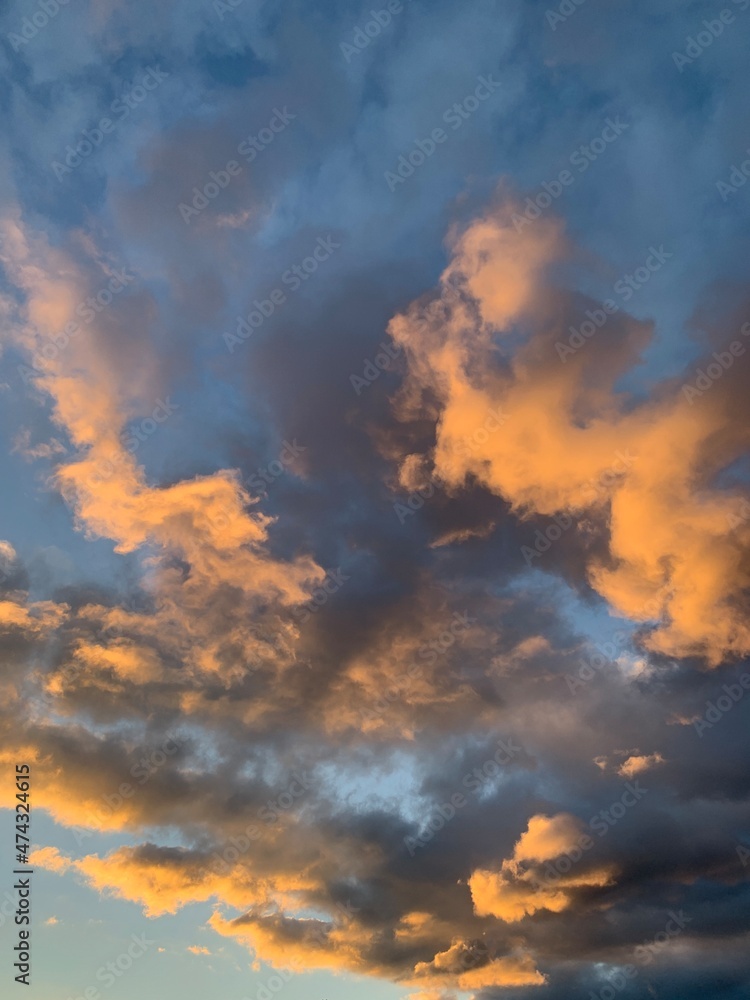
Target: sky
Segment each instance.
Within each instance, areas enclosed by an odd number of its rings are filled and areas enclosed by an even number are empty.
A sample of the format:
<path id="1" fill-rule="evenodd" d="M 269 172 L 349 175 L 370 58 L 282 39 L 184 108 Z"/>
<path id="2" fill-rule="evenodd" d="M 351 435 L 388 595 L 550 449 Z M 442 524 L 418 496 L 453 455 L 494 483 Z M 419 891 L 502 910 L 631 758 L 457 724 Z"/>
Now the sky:
<path id="1" fill-rule="evenodd" d="M 0 981 L 32 1000 L 345 1000 L 745 1000 L 750 994 L 750 745 L 750 442 L 748 254 L 750 130 L 746 67 L 750 1 L 602 0 L 369 0 L 363 5 L 332 0 L 8 0 L 0 12 L 0 759 Z M 15 983 L 14 852 L 17 765 L 30 768 L 31 848 L 30 984 Z"/>

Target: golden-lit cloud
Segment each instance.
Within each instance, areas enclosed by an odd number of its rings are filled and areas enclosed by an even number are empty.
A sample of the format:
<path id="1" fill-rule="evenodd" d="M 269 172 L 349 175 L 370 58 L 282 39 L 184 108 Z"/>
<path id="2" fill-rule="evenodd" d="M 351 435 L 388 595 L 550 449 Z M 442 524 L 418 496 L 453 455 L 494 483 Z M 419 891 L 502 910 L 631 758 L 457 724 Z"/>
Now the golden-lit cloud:
<path id="1" fill-rule="evenodd" d="M 633 777 L 648 770 L 654 766 L 664 762 L 662 755 L 658 753 L 646 755 L 632 754 L 618 767 L 618 773 L 624 777 L 629 778 Z"/>
<path id="2" fill-rule="evenodd" d="M 589 557 L 588 579 L 618 614 L 655 626 L 646 643 L 651 649 L 674 656 L 702 655 L 712 664 L 750 652 L 750 616 L 741 595 L 750 584 L 750 525 L 745 519 L 731 527 L 729 518 L 737 503 L 737 491 L 718 489 L 711 481 L 747 447 L 746 422 L 732 410 L 744 397 L 739 369 L 724 374 L 724 392 L 707 393 L 696 406 L 670 382 L 642 403 L 615 389 L 616 379 L 636 363 L 650 336 L 650 327 L 621 313 L 562 363 L 555 346 L 568 338 L 574 296 L 553 284 L 549 269 L 565 262 L 567 252 L 556 223 L 543 217 L 518 233 L 512 223 L 513 204 L 506 203 L 493 208 L 451 240 L 452 262 L 444 273 L 434 302 L 418 301 L 390 323 L 390 335 L 406 354 L 410 373 L 398 407 L 403 421 L 430 413 L 435 421 L 436 443 L 429 455 L 403 457 L 402 475 L 427 458 L 447 489 L 459 489 L 470 476 L 511 503 L 518 516 L 568 514 L 574 522 L 592 518 L 608 545 L 608 558 Z M 499 431 L 472 439 L 492 409 L 508 415 Z M 513 340 L 513 351 L 505 351 L 504 338 Z"/>
<path id="3" fill-rule="evenodd" d="M 522 954 L 491 958 L 472 968 L 467 968 L 467 963 L 476 963 L 476 958 L 466 942 L 457 939 L 448 950 L 436 955 L 431 963 L 417 963 L 414 979 L 410 980 L 410 985 L 421 984 L 428 996 L 431 988 L 440 991 L 478 991 L 488 987 L 543 986 L 547 979 L 536 969 L 532 955 Z"/>
<path id="4" fill-rule="evenodd" d="M 73 863 L 70 859 L 61 854 L 57 848 L 53 847 L 45 847 L 34 850 L 30 855 L 30 864 L 49 871 L 61 874 L 69 870 Z"/>
<path id="5" fill-rule="evenodd" d="M 240 681 L 260 663 L 265 671 L 286 669 L 294 659 L 295 623 L 287 618 L 288 609 L 309 599 L 310 589 L 326 575 L 308 554 L 280 560 L 268 552 L 268 530 L 273 519 L 252 509 L 255 502 L 233 469 L 154 487 L 122 438 L 128 420 L 153 409 L 153 400 L 163 396 L 160 367 L 144 330 L 124 346 L 112 313 L 81 320 L 80 306 L 99 283 L 116 283 L 121 272 L 86 238 L 78 236 L 77 255 L 88 259 L 85 266 L 73 255 L 30 232 L 17 217 L 4 220 L 3 261 L 26 300 L 16 316 L 11 335 L 34 367 L 34 385 L 52 398 L 54 422 L 68 434 L 72 449 L 57 448 L 50 457 L 60 457 L 51 481 L 69 501 L 78 523 L 88 536 L 110 538 L 119 553 L 144 552 L 144 585 L 152 595 L 152 611 L 130 616 L 131 636 L 97 643 L 81 639 L 71 651 L 74 679 L 49 678 L 46 693 L 54 696 L 78 684 L 110 691 L 168 679 L 161 656 L 138 639 L 154 631 L 166 640 L 177 631 L 180 658 L 189 661 L 189 676 L 213 675 L 227 686 Z M 8 600 L 0 602 L 0 628 L 36 631 L 57 625 L 65 612 L 47 601 L 26 609 Z M 163 405 L 158 421 L 165 422 L 176 404 Z M 141 303 L 144 317 L 152 315 L 153 303 Z M 100 609 L 98 618 L 117 617 L 117 612 Z"/>
<path id="6" fill-rule="evenodd" d="M 613 869 L 580 862 L 586 846 L 583 823 L 569 814 L 560 814 L 550 817 L 540 814 L 530 818 L 528 826 L 515 845 L 512 857 L 503 861 L 499 870 L 479 869 L 472 873 L 469 883 L 475 911 L 480 916 L 492 916 L 507 921 L 517 921 L 542 909 L 557 913 L 567 909 L 572 901 L 572 889 L 606 886 L 612 881 Z M 554 860 L 567 854 L 565 869 L 554 870 L 552 879 L 541 863 Z M 578 851 L 578 863 L 573 865 L 569 857 Z"/>
<path id="7" fill-rule="evenodd" d="M 39 634 L 56 627 L 61 621 L 65 614 L 65 609 L 49 601 L 36 602 L 26 606 L 12 601 L 5 600 L 0 602 L 0 631 L 10 631 L 17 630 L 24 633 Z"/>

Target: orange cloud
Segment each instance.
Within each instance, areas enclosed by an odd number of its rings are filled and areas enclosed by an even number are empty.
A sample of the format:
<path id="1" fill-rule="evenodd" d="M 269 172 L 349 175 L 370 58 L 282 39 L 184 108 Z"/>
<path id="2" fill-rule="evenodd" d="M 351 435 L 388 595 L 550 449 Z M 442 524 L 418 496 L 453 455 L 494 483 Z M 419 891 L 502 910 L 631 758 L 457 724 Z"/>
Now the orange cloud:
<path id="1" fill-rule="evenodd" d="M 69 870 L 73 864 L 71 859 L 61 854 L 57 848 L 51 847 L 44 847 L 32 851 L 29 857 L 29 863 L 30 865 L 61 874 Z"/>
<path id="2" fill-rule="evenodd" d="M 517 921 L 542 909 L 557 913 L 566 909 L 572 901 L 572 890 L 585 887 L 597 887 L 610 884 L 614 873 L 612 869 L 578 863 L 579 868 L 556 877 L 551 885 L 540 864 L 578 850 L 584 828 L 580 820 L 568 814 L 559 814 L 552 817 L 537 815 L 530 818 L 527 828 L 515 845 L 512 857 L 503 861 L 499 870 L 478 869 L 472 873 L 468 883 L 477 916 L 492 916 L 507 921 Z"/>
<path id="3" fill-rule="evenodd" d="M 41 635 L 56 628 L 65 618 L 67 608 L 49 601 L 45 601 L 28 604 L 22 604 L 8 600 L 0 600 L 0 632 L 18 631 L 30 635 Z"/>
<path id="4" fill-rule="evenodd" d="M 454 259 L 443 274 L 435 301 L 419 301 L 390 322 L 390 335 L 406 353 L 410 372 L 397 408 L 403 421 L 430 414 L 435 422 L 436 444 L 427 456 L 403 455 L 402 476 L 408 479 L 416 465 L 428 460 L 447 489 L 458 490 L 470 476 L 508 501 L 518 515 L 566 513 L 579 520 L 589 518 L 609 544 L 609 559 L 589 558 L 588 579 L 618 614 L 655 625 L 646 643 L 651 649 L 675 656 L 702 655 L 712 664 L 750 652 L 750 611 L 741 596 L 750 584 L 750 524 L 729 522 L 738 496 L 712 486 L 712 477 L 739 457 L 748 443 L 747 422 L 732 411 L 744 399 L 740 373 L 733 369 L 724 376 L 725 393 L 708 394 L 695 406 L 672 384 L 658 387 L 648 402 L 639 402 L 615 390 L 616 379 L 636 362 L 651 333 L 649 327 L 622 313 L 563 365 L 554 346 L 566 336 L 573 296 L 552 286 L 548 268 L 565 260 L 565 246 L 556 223 L 542 218 L 519 235 L 511 223 L 512 205 L 495 207 L 450 241 Z M 466 446 L 493 410 L 508 415 L 499 431 Z"/>
<path id="5" fill-rule="evenodd" d="M 58 464 L 51 480 L 68 500 L 79 525 L 89 536 L 110 538 L 119 553 L 147 550 L 145 582 L 153 598 L 152 625 L 141 614 L 140 629 L 159 632 L 168 620 L 167 632 L 181 631 L 181 658 L 188 660 L 191 675 L 213 674 L 228 686 L 242 679 L 260 659 L 267 670 L 284 669 L 293 661 L 296 626 L 284 617 L 290 607 L 308 600 L 311 589 L 326 573 L 309 555 L 279 560 L 268 552 L 270 518 L 252 509 L 255 502 L 232 469 L 163 486 L 152 486 L 121 438 L 129 418 L 153 410 L 153 400 L 164 394 L 161 367 L 151 348 L 147 328 L 121 337 L 117 308 L 82 322 L 79 308 L 86 296 L 119 273 L 88 239 L 78 236 L 77 251 L 88 258 L 84 266 L 71 255 L 29 232 L 17 218 L 4 220 L 2 260 L 26 301 L 11 327 L 13 339 L 29 356 L 36 370 L 35 385 L 52 397 L 54 421 L 66 432 L 74 448 Z M 112 690 L 124 683 L 136 684 L 165 678 L 160 657 L 133 638 L 106 644 L 78 643 L 76 676 Z M 26 610 L 6 600 L 0 603 L 0 627 L 29 630 L 55 625 L 64 612 L 48 603 Z M 141 302 L 144 319 L 150 321 L 155 304 Z M 60 693 L 65 685 L 52 679 L 47 692 Z"/>
<path id="6" fill-rule="evenodd" d="M 647 755 L 632 755 L 627 758 L 618 769 L 618 773 L 626 778 L 630 778 L 649 769 L 654 766 L 664 762 L 664 757 L 659 753 Z"/>

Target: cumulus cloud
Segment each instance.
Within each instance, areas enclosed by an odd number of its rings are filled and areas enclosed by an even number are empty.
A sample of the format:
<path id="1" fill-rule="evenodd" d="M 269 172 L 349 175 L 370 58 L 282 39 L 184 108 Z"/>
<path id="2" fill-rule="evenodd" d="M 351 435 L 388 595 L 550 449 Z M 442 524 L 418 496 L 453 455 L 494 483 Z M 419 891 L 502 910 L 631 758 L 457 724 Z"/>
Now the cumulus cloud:
<path id="1" fill-rule="evenodd" d="M 617 381 L 637 363 L 651 336 L 651 327 L 619 310 L 602 330 L 562 362 L 555 345 L 568 341 L 568 328 L 587 306 L 606 316 L 600 305 L 565 288 L 551 273 L 570 257 L 557 223 L 545 217 L 518 230 L 512 220 L 520 208 L 504 199 L 450 238 L 451 260 L 431 301 L 417 302 L 391 322 L 390 334 L 408 358 L 409 376 L 398 407 L 404 421 L 427 409 L 435 423 L 435 445 L 423 457 L 449 489 L 459 489 L 469 476 L 510 502 L 519 515 L 565 515 L 576 522 L 593 521 L 606 544 L 606 554 L 588 558 L 588 580 L 618 614 L 650 625 L 646 647 L 669 656 L 703 656 L 712 666 L 750 652 L 750 627 L 741 595 L 748 586 L 748 522 L 730 528 L 728 518 L 738 502 L 738 490 L 721 488 L 716 480 L 748 446 L 744 422 L 735 414 L 745 406 L 740 369 L 729 370 L 721 393 L 708 394 L 693 406 L 673 380 L 657 387 L 645 401 L 617 388 Z M 494 407 L 508 416 L 497 434 L 482 432 L 483 421 Z M 403 458 L 402 475 L 407 476 L 416 456 Z"/>
<path id="2" fill-rule="evenodd" d="M 263 648 L 246 617 L 265 607 L 266 633 L 278 633 L 280 650 L 295 627 L 272 614 L 304 601 L 325 572 L 306 554 L 287 561 L 274 558 L 267 549 L 269 517 L 252 510 L 254 501 L 233 469 L 161 486 L 152 486 L 123 440 L 126 421 L 158 387 L 158 364 L 149 365 L 146 340 L 123 351 L 116 338 L 119 323 L 110 316 L 88 326 L 81 323 L 79 307 L 96 282 L 91 272 L 98 270 L 101 282 L 119 272 L 84 240 L 88 263 L 82 264 L 37 236 L 31 236 L 17 219 L 8 219 L 5 228 L 5 261 L 27 300 L 14 328 L 17 342 L 30 353 L 37 384 L 54 399 L 54 421 L 67 432 L 76 453 L 56 466 L 52 482 L 68 498 L 80 524 L 89 536 L 113 539 L 117 553 L 149 549 L 149 585 L 161 625 L 164 619 L 180 617 L 184 634 L 200 628 L 192 660 L 194 670 L 230 679 L 244 674 L 244 664 Z M 122 642 L 103 649 L 81 641 L 75 654 L 83 669 L 109 669 L 121 680 L 133 682 L 165 676 L 156 653 Z M 4 617 L 20 625 L 23 613 L 9 604 Z M 229 648 L 242 652 L 232 667 L 226 666 Z M 36 614 L 52 614 L 52 607 L 39 607 Z M 229 628 L 227 614 L 238 619 Z M 201 610 L 200 625 L 194 612 Z"/>
<path id="3" fill-rule="evenodd" d="M 479 870 L 472 873 L 469 883 L 476 913 L 480 916 L 494 916 L 507 921 L 515 921 L 542 909 L 557 912 L 565 910 L 572 901 L 571 891 L 583 887 L 605 886 L 612 881 L 613 873 L 611 869 L 593 867 L 589 864 L 571 874 L 556 875 L 551 883 L 541 864 L 577 849 L 579 857 L 582 853 L 579 843 L 583 834 L 583 823 L 567 813 L 550 817 L 541 815 L 531 817 L 527 828 L 515 845 L 512 857 L 504 860 L 499 871 Z M 568 862 L 567 871 L 573 866 Z"/>

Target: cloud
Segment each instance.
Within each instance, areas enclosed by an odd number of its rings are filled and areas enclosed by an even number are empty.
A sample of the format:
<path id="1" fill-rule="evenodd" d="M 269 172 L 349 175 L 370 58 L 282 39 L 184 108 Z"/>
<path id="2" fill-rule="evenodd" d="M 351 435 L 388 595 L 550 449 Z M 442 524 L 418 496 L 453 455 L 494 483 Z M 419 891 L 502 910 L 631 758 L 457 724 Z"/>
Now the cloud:
<path id="1" fill-rule="evenodd" d="M 622 763 L 618 769 L 618 773 L 626 777 L 632 777 L 647 770 L 651 767 L 664 762 L 662 755 L 658 753 L 647 755 L 631 755 Z"/>
<path id="2" fill-rule="evenodd" d="M 503 861 L 499 871 L 479 869 L 472 873 L 469 884 L 476 913 L 480 916 L 494 916 L 507 921 L 516 921 L 543 909 L 558 913 L 569 907 L 572 901 L 571 891 L 584 887 L 601 887 L 611 883 L 613 874 L 611 869 L 593 867 L 590 863 L 568 875 L 557 876 L 551 882 L 541 863 L 554 860 L 575 850 L 581 855 L 580 844 L 585 826 L 568 813 L 550 817 L 542 815 L 532 816 L 525 831 L 515 845 L 512 857 Z M 572 866 L 568 863 L 568 872 Z"/>
<path id="3" fill-rule="evenodd" d="M 411 5 L 351 63 L 330 57 L 354 28 L 351 12 L 291 5 L 280 21 L 268 6 L 239 5 L 225 24 L 204 0 L 148 10 L 99 5 L 90 31 L 71 7 L 9 63 L 7 151 L 24 150 L 20 172 L 0 150 L 0 184 L 10 208 L 3 229 L 3 402 L 18 433 L 6 483 L 16 521 L 0 549 L 0 758 L 32 763 L 35 806 L 66 828 L 34 863 L 158 915 L 215 911 L 209 926 L 279 968 L 330 970 L 386 979 L 432 1000 L 464 993 L 559 1000 L 601 992 L 607 971 L 632 963 L 677 907 L 692 916 L 686 933 L 649 963 L 648 982 L 659 995 L 691 1000 L 724 982 L 730 1000 L 746 996 L 747 879 L 736 852 L 750 821 L 743 685 L 747 639 L 746 395 L 739 363 L 696 399 L 682 392 L 708 357 L 742 334 L 744 193 L 723 210 L 714 190 L 748 124 L 740 72 L 742 32 L 724 33 L 691 74 L 675 74 L 668 51 L 692 29 L 666 0 L 635 5 L 627 14 L 586 6 L 554 33 L 535 4 Z M 157 50 L 171 79 L 61 185 L 50 187 L 49 161 L 101 116 Z M 495 98 L 393 194 L 382 177 L 483 72 L 503 82 Z M 230 357 L 221 336 L 330 230 L 346 248 Z M 176 207 L 286 102 L 299 118 L 188 227 Z M 517 227 L 513 217 L 618 113 L 630 124 L 625 133 L 537 221 Z M 663 241 L 675 259 L 569 352 L 571 333 L 598 318 L 617 276 L 644 263 L 649 244 Z M 259 495 L 252 484 L 296 433 L 305 459 Z M 392 363 L 367 389 L 355 394 L 350 378 L 379 354 L 391 318 Z M 37 546 L 66 554 L 77 574 L 40 572 Z M 648 789 L 639 807 L 611 824 L 627 782 Z M 342 568 L 347 583 L 308 611 L 324 573 Z M 559 879 L 550 875 L 588 832 L 594 845 Z M 727 697 L 735 707 L 698 735 L 693 724 Z M 103 310 L 84 311 L 119 274 L 126 280 Z M 498 740 L 521 747 L 508 765 L 497 764 Z M 2 17 L 9 32 L 24 13 L 14 4 Z M 499 173 L 507 178 L 492 202 L 486 194 Z M 117 846 L 99 850 L 96 830 Z M 571 692 L 566 676 L 588 678 Z"/>
<path id="4" fill-rule="evenodd" d="M 409 374 L 397 411 L 405 422 L 426 411 L 435 425 L 435 446 L 421 456 L 448 490 L 460 490 L 469 476 L 507 500 L 518 515 L 564 515 L 580 525 L 588 521 L 606 544 L 606 555 L 592 554 L 587 561 L 587 579 L 617 613 L 648 625 L 646 647 L 668 656 L 702 656 L 712 665 L 750 653 L 750 624 L 741 595 L 748 584 L 748 525 L 744 521 L 731 530 L 727 519 L 737 504 L 738 490 L 716 486 L 716 478 L 740 456 L 747 442 L 732 409 L 745 407 L 739 368 L 726 373 L 723 393 L 708 394 L 694 407 L 673 381 L 664 381 L 646 400 L 616 388 L 617 381 L 637 363 L 652 334 L 649 326 L 619 311 L 608 320 L 608 329 L 593 336 L 563 364 L 556 349 L 586 305 L 606 316 L 600 305 L 561 287 L 551 276 L 570 257 L 556 222 L 544 217 L 518 232 L 512 221 L 519 207 L 501 195 L 496 205 L 450 237 L 451 260 L 431 301 L 418 301 L 390 322 L 390 334 L 408 358 Z M 478 433 L 493 407 L 508 415 L 498 434 Z M 416 459 L 414 454 L 403 456 L 402 477 Z M 531 551 L 531 565 L 541 555 Z"/>
<path id="5" fill-rule="evenodd" d="M 53 847 L 44 847 L 32 851 L 30 858 L 30 863 L 44 869 L 60 874 L 64 873 L 70 869 L 73 863 L 71 859 L 62 855 L 58 849 Z"/>
<path id="6" fill-rule="evenodd" d="M 534 966 L 533 959 L 528 955 L 518 955 L 492 959 L 479 967 L 461 971 L 474 957 L 474 953 L 465 947 L 464 942 L 455 942 L 450 949 L 437 955 L 431 963 L 419 963 L 415 969 L 415 977 L 411 985 L 416 985 L 427 980 L 424 984 L 428 995 L 430 982 L 439 995 L 441 990 L 479 991 L 491 987 L 537 987 L 545 984 L 546 979 Z"/>
<path id="7" fill-rule="evenodd" d="M 252 510 L 254 501 L 232 469 L 156 487 L 148 484 L 145 471 L 122 441 L 126 421 L 158 387 L 159 365 L 148 366 L 149 349 L 144 339 L 124 351 L 114 336 L 119 323 L 118 307 L 129 310 L 128 292 L 90 325 L 81 324 L 79 304 L 85 302 L 87 290 L 119 272 L 81 236 L 86 253 L 85 265 L 28 231 L 13 217 L 5 225 L 4 259 L 27 300 L 14 328 L 17 342 L 31 354 L 39 386 L 54 399 L 54 421 L 69 435 L 75 454 L 57 464 L 52 481 L 69 501 L 88 536 L 113 539 L 117 553 L 149 549 L 150 588 L 164 617 L 182 617 L 186 633 L 198 626 L 204 639 L 191 660 L 195 671 L 234 677 L 245 675 L 244 663 L 260 648 L 256 629 L 248 627 L 247 615 L 266 608 L 267 634 L 277 633 L 281 650 L 295 627 L 276 615 L 305 600 L 324 572 L 308 554 L 284 561 L 267 552 L 268 532 L 273 519 Z M 79 642 L 77 654 L 82 670 L 109 668 L 124 682 L 165 676 L 154 651 L 137 650 L 123 643 L 105 650 Z M 3 606 L 7 625 L 29 626 L 37 620 L 9 603 Z M 62 614 L 48 604 L 35 607 L 37 617 Z M 228 648 L 245 651 L 233 667 L 227 667 Z M 183 573 L 176 570 L 177 561 L 189 568 Z M 158 419 L 166 420 L 166 403 Z"/>

